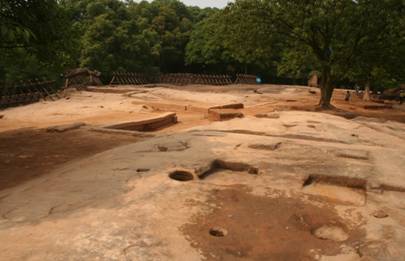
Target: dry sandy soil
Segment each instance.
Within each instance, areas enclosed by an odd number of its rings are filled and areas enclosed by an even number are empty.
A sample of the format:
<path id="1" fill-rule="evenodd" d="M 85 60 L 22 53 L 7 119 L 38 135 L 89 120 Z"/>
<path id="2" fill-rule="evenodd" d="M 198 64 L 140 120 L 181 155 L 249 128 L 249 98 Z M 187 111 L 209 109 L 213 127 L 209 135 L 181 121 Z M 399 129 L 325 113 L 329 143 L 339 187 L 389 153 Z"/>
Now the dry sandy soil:
<path id="1" fill-rule="evenodd" d="M 298 86 L 220 86 L 159 86 L 152 88 L 128 86 L 117 88 L 90 88 L 86 91 L 68 91 L 64 99 L 52 102 L 44 102 L 0 111 L 0 260 L 332 260 L 405 260 L 405 108 L 395 105 L 393 109 L 377 108 L 380 104 L 363 102 L 357 99 L 345 103 L 343 90 L 336 91 L 333 102 L 339 110 L 318 112 L 315 105 L 319 96 L 318 90 Z M 236 111 L 245 114 L 243 118 L 213 122 L 208 119 L 208 109 L 212 107 L 243 102 L 244 108 Z M 150 122 L 165 116 L 176 112 L 178 122 L 169 126 L 134 131 L 111 129 L 112 125 Z"/>

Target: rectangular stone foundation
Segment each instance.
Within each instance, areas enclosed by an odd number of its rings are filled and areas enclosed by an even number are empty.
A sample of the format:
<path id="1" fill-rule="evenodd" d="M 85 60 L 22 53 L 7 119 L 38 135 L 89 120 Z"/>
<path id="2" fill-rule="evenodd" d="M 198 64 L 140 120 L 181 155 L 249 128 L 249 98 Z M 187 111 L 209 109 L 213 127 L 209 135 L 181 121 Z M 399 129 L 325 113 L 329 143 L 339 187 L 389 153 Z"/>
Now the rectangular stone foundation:
<path id="1" fill-rule="evenodd" d="M 245 116 L 240 111 L 232 109 L 210 109 L 208 112 L 208 119 L 212 121 L 221 121 L 230 120 L 236 118 L 242 118 Z"/>

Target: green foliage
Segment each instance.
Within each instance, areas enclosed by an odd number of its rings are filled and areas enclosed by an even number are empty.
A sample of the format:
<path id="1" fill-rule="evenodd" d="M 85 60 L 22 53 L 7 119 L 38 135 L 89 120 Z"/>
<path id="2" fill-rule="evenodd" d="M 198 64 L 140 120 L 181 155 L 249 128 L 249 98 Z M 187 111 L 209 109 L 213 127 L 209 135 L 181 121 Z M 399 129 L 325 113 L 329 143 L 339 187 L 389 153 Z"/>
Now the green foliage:
<path id="1" fill-rule="evenodd" d="M 222 61 L 227 62 L 234 60 L 241 64 L 254 65 L 258 68 L 271 68 L 275 63 L 279 74 L 295 78 L 306 77 L 310 72 L 315 70 L 321 72 L 322 86 L 322 96 L 321 105 L 328 108 L 335 82 L 343 80 L 360 81 L 376 79 L 396 79 L 403 80 L 404 74 L 404 56 L 399 54 L 403 54 L 404 38 L 404 4 L 402 0 L 360 0 L 356 1 L 348 0 L 316 0 L 308 1 L 286 0 L 237 0 L 219 13 L 214 21 L 201 23 L 194 33 L 189 45 L 189 62 L 208 63 L 221 56 L 216 53 L 229 53 L 230 59 Z"/>
<path id="2" fill-rule="evenodd" d="M 111 72 L 119 70 L 146 72 L 176 72 L 185 70 L 185 51 L 194 25 L 210 15 L 213 9 L 208 8 L 204 9 L 193 7 L 187 7 L 178 0 L 157 0 L 150 3 L 145 1 L 139 3 L 132 1 L 108 0 L 48 0 L 44 1 L 32 0 L 25 1 L 9 0 L 1 0 L 1 31 L 0 48 L 2 55 L 0 62 L 0 79 L 14 80 L 42 76 L 55 76 L 70 68 L 81 66 L 99 70 L 107 80 Z"/>
<path id="3" fill-rule="evenodd" d="M 198 64 L 206 66 L 215 65 L 222 65 L 222 70 L 226 70 L 230 67 L 239 71 L 245 71 L 252 68 L 256 71 L 272 68 L 277 58 L 278 48 L 270 30 L 271 25 L 262 20 L 268 14 L 261 0 L 252 0 L 250 1 L 238 1 L 228 5 L 225 9 L 212 14 L 211 16 L 197 25 L 193 32 L 187 47 L 187 62 L 190 64 Z"/>
<path id="4" fill-rule="evenodd" d="M 191 35 L 191 38 L 187 46 L 186 61 L 189 64 L 212 65 L 231 63 L 235 62 L 231 56 L 230 50 L 226 48 L 224 43 L 225 37 L 223 34 L 223 29 L 221 25 L 223 25 L 222 17 L 222 13 L 217 12 L 212 14 L 211 16 L 197 24 Z"/>
<path id="5" fill-rule="evenodd" d="M 193 7 L 187 7 L 178 0 L 157 0 L 150 3 L 145 1 L 139 3 L 131 1 L 127 2 L 112 0 L 80 1 L 66 0 L 62 3 L 69 11 L 74 27 L 80 34 L 77 53 L 79 53 L 77 59 L 81 66 L 89 67 L 101 71 L 107 79 L 110 73 L 117 70 L 144 72 L 177 72 L 185 70 L 185 50 L 195 23 L 208 16 L 212 9 L 201 9 Z"/>
<path id="6" fill-rule="evenodd" d="M 405 81 L 405 65 L 404 61 L 405 53 L 405 5 L 403 1 L 399 0 L 387 0 L 383 1 L 377 1 L 370 4 L 370 1 L 360 1 L 359 4 L 361 12 L 360 17 L 372 17 L 379 18 L 371 23 L 364 18 L 362 28 L 368 32 L 362 39 L 358 49 L 356 50 L 355 57 L 351 70 L 346 73 L 346 77 L 362 84 L 370 83 L 377 88 L 384 86 L 388 87 L 397 85 Z"/>
<path id="7" fill-rule="evenodd" d="M 275 32 L 284 38 L 284 49 L 281 72 L 290 71 L 300 71 L 304 65 L 309 70 L 318 70 L 324 73 L 330 74 L 331 81 L 346 79 L 354 81 L 364 81 L 371 80 L 373 74 L 378 71 L 378 79 L 404 76 L 403 63 L 403 57 L 397 54 L 404 45 L 404 29 L 403 25 L 404 9 L 404 3 L 400 0 L 386 0 L 382 1 L 366 0 L 353 1 L 349 0 L 288 1 L 267 0 L 267 4 L 270 11 L 270 22 L 275 25 Z M 381 72 L 386 71 L 385 77 Z M 402 19 L 402 26 L 399 20 Z"/>
<path id="8" fill-rule="evenodd" d="M 403 0 L 313 0 L 309 1 L 287 0 L 237 0 L 223 9 L 188 7 L 177 0 L 134 1 L 108 0 L 0 0 L 0 49 L 1 53 L 0 68 L 0 80 L 15 80 L 41 76 L 54 77 L 68 69 L 80 66 L 98 70 L 102 72 L 106 80 L 113 71 L 120 70 L 144 72 L 180 72 L 184 71 L 207 72 L 246 72 L 266 76 L 298 79 L 305 78 L 313 71 L 318 71 L 322 76 L 323 89 L 331 93 L 336 82 L 344 80 L 363 84 L 370 82 L 375 86 L 388 86 L 405 81 L 405 20 Z"/>
<path id="9" fill-rule="evenodd" d="M 225 47 L 230 51 L 233 59 L 237 60 L 240 64 L 251 65 L 255 65 L 264 68 L 270 67 L 277 56 L 276 54 L 278 50 L 275 44 L 277 42 L 271 30 L 271 25 L 262 19 L 268 15 L 268 11 L 261 0 L 251 0 L 249 1 L 237 1 L 225 8 L 222 14 L 224 26 L 222 28 L 222 32 Z"/>
<path id="10" fill-rule="evenodd" d="M 59 6 L 57 2 L 50 0 L 46 1 L 28 0 L 24 1 L 12 0 L 1 0 L 0 13 L 0 49 L 1 53 L 0 66 L 0 80 L 8 80 L 10 81 L 38 77 L 48 77 L 57 75 L 62 71 L 64 67 L 72 63 L 71 54 L 73 50 L 68 36 L 71 28 L 64 9 Z"/>

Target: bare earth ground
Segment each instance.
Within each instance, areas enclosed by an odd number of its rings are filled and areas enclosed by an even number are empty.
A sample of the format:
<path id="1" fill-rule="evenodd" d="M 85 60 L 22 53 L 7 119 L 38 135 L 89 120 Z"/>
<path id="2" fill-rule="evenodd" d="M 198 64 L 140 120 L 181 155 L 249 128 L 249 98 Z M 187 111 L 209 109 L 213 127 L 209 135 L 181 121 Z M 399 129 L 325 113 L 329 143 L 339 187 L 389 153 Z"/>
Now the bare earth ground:
<path id="1" fill-rule="evenodd" d="M 106 150 L 119 146 L 135 142 L 141 139 L 126 135 L 115 135 L 104 133 L 91 132 L 84 130 L 73 130 L 68 133 L 49 133 L 43 130 L 33 129 L 25 129 L 17 131 L 11 131 L 0 133 L 0 153 L 1 157 L 0 168 L 0 189 L 12 187 L 50 171 L 59 166 L 72 160 L 85 158 Z"/>
<path id="2" fill-rule="evenodd" d="M 318 90 L 296 86 L 246 86 L 225 87 L 199 86 L 142 88 L 131 86 L 116 88 L 91 88 L 85 92 L 69 92 L 67 98 L 52 102 L 44 102 L 0 111 L 0 173 L 0 260 L 405 260 L 405 123 L 405 108 L 395 105 L 394 109 L 365 109 L 364 105 L 377 105 L 360 101 L 344 102 L 344 90 L 336 91 L 333 102 L 339 111 L 315 112 L 315 106 L 319 96 Z M 179 120 L 177 124 L 147 133 L 105 130 L 104 126 L 123 122 L 149 120 L 168 112 L 175 112 Z M 209 122 L 207 115 L 208 107 L 243 102 L 245 118 L 221 122 Z M 86 123 L 83 127 L 62 132 L 48 132 L 49 126 L 77 123 Z"/>

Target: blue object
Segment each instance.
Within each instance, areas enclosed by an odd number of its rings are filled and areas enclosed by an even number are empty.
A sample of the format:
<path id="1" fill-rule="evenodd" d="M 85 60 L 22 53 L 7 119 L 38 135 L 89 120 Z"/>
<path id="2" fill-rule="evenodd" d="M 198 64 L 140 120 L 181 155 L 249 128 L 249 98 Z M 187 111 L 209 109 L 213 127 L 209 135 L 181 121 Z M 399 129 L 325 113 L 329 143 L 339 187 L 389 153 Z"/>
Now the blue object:
<path id="1" fill-rule="evenodd" d="M 256 78 L 256 82 L 257 84 L 261 84 L 262 83 L 262 79 L 258 76 Z"/>

